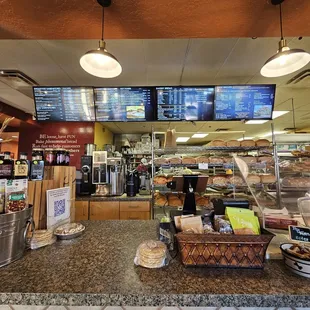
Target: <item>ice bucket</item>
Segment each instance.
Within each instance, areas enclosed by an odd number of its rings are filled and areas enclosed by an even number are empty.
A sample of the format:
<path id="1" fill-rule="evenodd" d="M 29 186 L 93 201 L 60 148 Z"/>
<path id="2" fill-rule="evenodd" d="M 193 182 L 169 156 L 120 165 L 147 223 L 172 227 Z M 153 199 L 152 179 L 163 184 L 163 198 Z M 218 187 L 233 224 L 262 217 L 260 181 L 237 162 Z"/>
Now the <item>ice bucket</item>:
<path id="1" fill-rule="evenodd" d="M 32 207 L 13 213 L 1 214 L 0 217 L 0 267 L 4 266 L 22 257 L 24 253 L 28 241 L 27 238 L 27 232 L 30 227 L 34 227 L 32 216 Z"/>

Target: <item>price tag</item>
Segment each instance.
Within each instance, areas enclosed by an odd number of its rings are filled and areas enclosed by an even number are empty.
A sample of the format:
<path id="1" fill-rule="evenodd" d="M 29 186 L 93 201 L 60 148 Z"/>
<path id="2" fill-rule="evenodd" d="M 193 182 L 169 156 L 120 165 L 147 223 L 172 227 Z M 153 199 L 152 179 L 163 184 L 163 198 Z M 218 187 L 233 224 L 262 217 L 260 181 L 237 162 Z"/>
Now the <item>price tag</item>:
<path id="1" fill-rule="evenodd" d="M 199 169 L 202 170 L 208 170 L 209 166 L 208 168 L 208 163 L 199 163 L 198 166 Z"/>
<path id="2" fill-rule="evenodd" d="M 304 227 L 294 226 L 290 225 L 289 227 L 289 231 L 290 239 L 292 240 L 304 242 L 310 242 L 310 228 Z"/>

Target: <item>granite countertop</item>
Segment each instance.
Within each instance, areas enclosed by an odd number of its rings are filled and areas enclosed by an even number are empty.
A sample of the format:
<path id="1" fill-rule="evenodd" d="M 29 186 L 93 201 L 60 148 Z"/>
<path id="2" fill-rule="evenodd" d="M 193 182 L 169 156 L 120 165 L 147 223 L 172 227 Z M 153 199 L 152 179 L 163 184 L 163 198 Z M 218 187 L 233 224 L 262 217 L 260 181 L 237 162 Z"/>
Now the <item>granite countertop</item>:
<path id="1" fill-rule="evenodd" d="M 135 266 L 133 261 L 137 247 L 143 240 L 157 238 L 157 221 L 85 221 L 86 231 L 81 237 L 68 241 L 59 241 L 50 246 L 32 251 L 28 251 L 22 259 L 0 269 L 0 304 L 47 305 L 53 305 L 152 306 L 199 306 L 220 307 L 224 306 L 245 307 L 310 307 L 310 280 L 293 274 L 286 269 L 282 261 L 271 261 L 267 262 L 264 270 L 243 270 L 196 268 L 185 268 L 178 259 L 172 260 L 169 266 L 159 269 L 147 269 Z"/>
<path id="2" fill-rule="evenodd" d="M 139 194 L 133 197 L 127 197 L 126 193 L 121 196 L 78 196 L 76 197 L 76 201 L 83 201 L 87 200 L 92 201 L 149 201 L 153 198 L 152 197 L 151 195 L 139 195 Z"/>

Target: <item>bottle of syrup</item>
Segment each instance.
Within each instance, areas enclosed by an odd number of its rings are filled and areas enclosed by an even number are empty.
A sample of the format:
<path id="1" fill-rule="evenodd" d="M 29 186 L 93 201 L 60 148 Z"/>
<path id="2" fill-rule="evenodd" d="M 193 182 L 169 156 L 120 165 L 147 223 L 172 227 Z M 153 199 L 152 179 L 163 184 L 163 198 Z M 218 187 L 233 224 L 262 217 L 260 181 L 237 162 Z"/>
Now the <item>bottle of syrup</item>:
<path id="1" fill-rule="evenodd" d="M 24 152 L 20 152 L 20 157 L 19 159 L 15 161 L 14 172 L 14 178 L 17 179 L 27 179 L 29 174 L 29 163 L 27 158 L 28 154 Z"/>
<path id="2" fill-rule="evenodd" d="M 33 149 L 32 156 L 31 166 L 30 173 L 30 179 L 33 180 L 43 180 L 44 176 L 44 165 L 43 154 L 43 150 L 39 149 Z"/>
<path id="3" fill-rule="evenodd" d="M 1 157 L 0 162 L 0 179 L 12 179 L 13 176 L 14 162 L 11 158 L 11 153 L 9 152 L 4 152 L 4 157 Z"/>

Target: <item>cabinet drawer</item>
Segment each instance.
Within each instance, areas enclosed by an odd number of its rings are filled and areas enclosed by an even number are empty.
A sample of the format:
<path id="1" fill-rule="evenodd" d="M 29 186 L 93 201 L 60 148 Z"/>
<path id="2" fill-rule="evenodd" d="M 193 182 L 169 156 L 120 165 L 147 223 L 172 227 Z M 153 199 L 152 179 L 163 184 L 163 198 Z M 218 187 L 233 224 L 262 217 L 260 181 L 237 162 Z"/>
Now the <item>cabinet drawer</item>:
<path id="1" fill-rule="evenodd" d="M 131 211 L 130 211 L 124 211 L 120 212 L 120 219 L 123 220 L 149 220 L 150 218 L 150 212 Z"/>
<path id="2" fill-rule="evenodd" d="M 150 210 L 150 202 L 148 201 L 121 201 L 120 204 L 120 211 L 142 211 L 149 212 Z"/>
<path id="3" fill-rule="evenodd" d="M 75 221 L 88 220 L 89 216 L 89 201 L 76 201 L 75 204 Z"/>
<path id="4" fill-rule="evenodd" d="M 119 202 L 117 201 L 107 201 L 105 202 L 90 202 L 90 220 L 118 220 L 119 218 Z"/>

